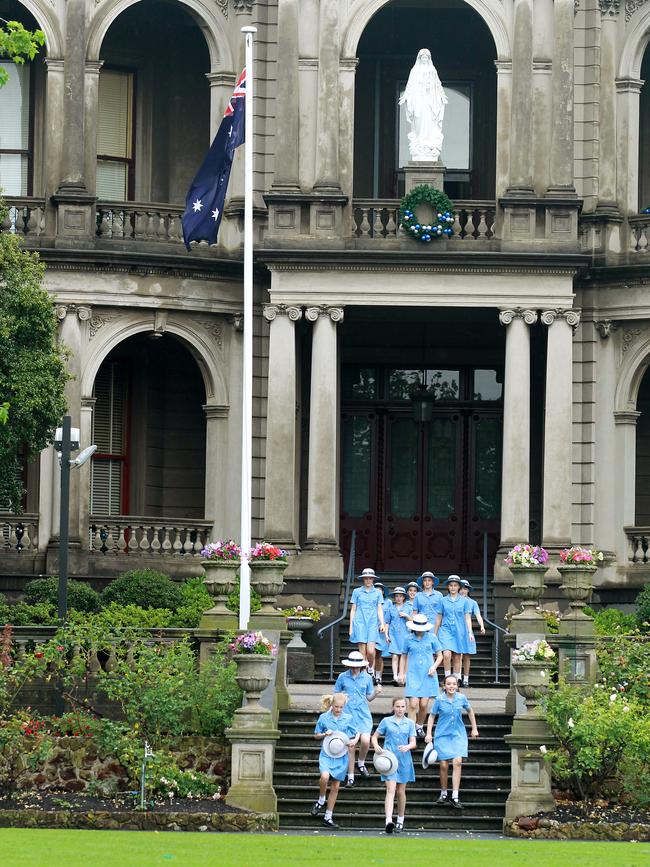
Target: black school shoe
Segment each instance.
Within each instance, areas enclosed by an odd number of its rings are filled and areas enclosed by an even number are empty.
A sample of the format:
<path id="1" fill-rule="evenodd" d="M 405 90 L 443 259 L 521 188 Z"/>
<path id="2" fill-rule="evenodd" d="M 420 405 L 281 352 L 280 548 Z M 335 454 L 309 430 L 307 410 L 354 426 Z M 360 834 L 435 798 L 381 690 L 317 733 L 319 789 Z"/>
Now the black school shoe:
<path id="1" fill-rule="evenodd" d="M 357 774 L 364 778 L 369 778 L 370 774 L 365 765 L 361 766 L 357 766 Z"/>
<path id="2" fill-rule="evenodd" d="M 327 828 L 332 829 L 338 829 L 339 826 L 330 818 L 324 818 L 323 816 L 323 823 Z"/>
<path id="3" fill-rule="evenodd" d="M 312 807 L 309 813 L 313 816 L 318 816 L 320 812 L 324 807 L 324 805 L 321 805 L 317 800 Z"/>
<path id="4" fill-rule="evenodd" d="M 450 802 L 450 806 L 455 809 L 459 810 L 463 810 L 464 806 L 459 800 L 455 799 L 451 799 Z"/>
<path id="5" fill-rule="evenodd" d="M 451 802 L 449 795 L 441 795 L 434 804 L 435 807 L 446 806 L 444 807 L 450 806 Z"/>
<path id="6" fill-rule="evenodd" d="M 394 830 L 395 827 L 393 821 L 386 823 L 385 829 L 385 833 L 388 834 L 392 834 Z"/>
<path id="7" fill-rule="evenodd" d="M 394 833 L 397 834 L 401 833 L 404 831 L 404 827 L 403 823 L 396 822 L 398 823 L 395 824 Z"/>

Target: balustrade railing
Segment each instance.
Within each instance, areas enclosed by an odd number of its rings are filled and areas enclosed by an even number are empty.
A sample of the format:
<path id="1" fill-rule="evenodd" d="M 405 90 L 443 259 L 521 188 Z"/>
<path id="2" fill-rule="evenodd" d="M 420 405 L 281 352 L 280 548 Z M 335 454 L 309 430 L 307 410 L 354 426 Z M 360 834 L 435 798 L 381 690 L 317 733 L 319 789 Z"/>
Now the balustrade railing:
<path id="1" fill-rule="evenodd" d="M 629 223 L 630 251 L 634 253 L 643 253 L 650 252 L 650 214 L 639 214 L 641 215 L 629 217 Z"/>
<path id="2" fill-rule="evenodd" d="M 140 241 L 177 244 L 183 244 L 181 218 L 184 210 L 183 206 L 157 203 L 124 202 L 116 201 L 98 201 L 96 207 L 96 234 L 99 239 L 115 241 Z"/>
<path id="3" fill-rule="evenodd" d="M 37 237 L 43 234 L 45 227 L 45 199 L 30 197 L 6 197 L 4 200 L 8 210 L 0 226 L 0 231 L 18 234 L 24 236 Z"/>
<path id="4" fill-rule="evenodd" d="M 377 241 L 395 239 L 404 235 L 399 226 L 399 200 L 355 199 L 352 206 L 352 235 L 357 238 Z M 491 240 L 494 236 L 496 206 L 494 201 L 456 201 L 454 205 L 453 234 L 449 240 L 455 240 L 484 242 Z"/>
<path id="5" fill-rule="evenodd" d="M 128 516 L 111 517 L 99 516 L 90 516 L 89 548 L 92 552 L 107 556 L 200 557 L 200 552 L 209 540 L 209 535 L 212 525 L 211 521 L 201 520 Z"/>
<path id="6" fill-rule="evenodd" d="M 28 514 L 16 515 L 5 513 L 0 513 L 0 553 L 19 554 L 23 552 L 35 552 L 38 548 L 38 532 L 39 516 L 35 514 Z"/>
<path id="7" fill-rule="evenodd" d="M 650 563 L 650 527 L 626 527 L 625 531 L 628 541 L 628 561 L 630 564 L 643 565 Z"/>

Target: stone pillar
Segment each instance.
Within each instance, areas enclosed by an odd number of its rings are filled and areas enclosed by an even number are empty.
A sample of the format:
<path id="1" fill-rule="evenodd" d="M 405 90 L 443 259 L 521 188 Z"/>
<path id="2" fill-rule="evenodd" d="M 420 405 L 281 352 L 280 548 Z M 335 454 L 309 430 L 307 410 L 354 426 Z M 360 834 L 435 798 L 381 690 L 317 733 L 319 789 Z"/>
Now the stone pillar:
<path id="1" fill-rule="evenodd" d="M 344 312 L 341 307 L 318 306 L 306 309 L 306 319 L 314 324 L 312 346 L 309 439 L 308 496 L 307 521 L 307 543 L 313 547 L 337 547 L 338 509 L 338 391 L 337 324 L 343 321 Z"/>
<path id="2" fill-rule="evenodd" d="M 299 192 L 299 131 L 300 127 L 299 88 L 299 57 L 298 0 L 278 0 L 277 52 L 278 58 L 277 68 L 276 117 L 276 129 L 281 131 L 282 149 L 281 158 L 277 159 L 272 189 Z"/>
<path id="3" fill-rule="evenodd" d="M 617 216 L 619 212 L 616 196 L 616 153 L 616 90 L 617 42 L 619 0 L 599 0 L 601 15 L 600 54 L 599 122 L 598 201 L 597 212 Z"/>
<path id="4" fill-rule="evenodd" d="M 616 493 L 617 513 L 622 520 L 622 527 L 635 526 L 636 468 L 636 425 L 641 412 L 634 410 L 614 411 L 614 417 L 616 428 L 616 452 L 618 456 Z M 620 532 L 618 542 L 618 564 L 626 564 L 630 560 L 629 543 L 624 532 Z"/>
<path id="5" fill-rule="evenodd" d="M 494 61 L 497 73 L 497 122 L 496 167 L 496 194 L 497 198 L 504 195 L 508 186 L 510 169 L 510 160 L 509 145 L 512 87 L 512 61 Z"/>
<path id="6" fill-rule="evenodd" d="M 508 193 L 512 195 L 520 194 L 529 195 L 533 194 L 532 171 L 532 146 L 533 117 L 531 106 L 533 87 L 533 0 L 514 0 L 512 68 L 512 92 L 510 138 L 510 181 Z"/>
<path id="7" fill-rule="evenodd" d="M 548 190 L 550 194 L 575 196 L 574 175 L 574 38 L 573 34 L 574 0 L 554 0 L 553 6 L 554 28 L 553 49 L 551 137 L 549 160 L 549 171 L 550 181 Z"/>
<path id="8" fill-rule="evenodd" d="M 223 538 L 228 535 L 226 528 L 227 522 L 226 512 L 229 493 L 228 484 L 228 457 L 227 452 L 229 407 L 225 405 L 207 404 L 202 407 L 206 418 L 206 441 L 205 506 L 204 518 L 212 521 L 211 539 Z"/>
<path id="9" fill-rule="evenodd" d="M 295 323 L 302 318 L 301 307 L 267 304 L 264 308 L 264 316 L 270 322 L 266 452 L 266 468 L 264 538 L 283 546 L 295 546 L 297 541 L 297 492 L 296 405 L 297 398 L 296 377 L 296 346 Z"/>
<path id="10" fill-rule="evenodd" d="M 85 63 L 85 173 L 86 186 L 89 192 L 96 193 L 97 155 L 97 139 L 99 96 L 99 77 L 103 61 Z"/>
<path id="11" fill-rule="evenodd" d="M 579 322 L 579 310 L 547 310 L 542 313 L 541 321 L 548 326 L 545 410 L 543 477 L 543 528 L 542 543 L 545 548 L 557 549 L 571 545 L 572 514 L 572 382 L 572 347 L 573 329 Z"/>
<path id="12" fill-rule="evenodd" d="M 527 542 L 529 531 L 530 405 L 530 339 L 529 326 L 536 322 L 538 316 L 534 310 L 502 310 L 499 315 L 500 323 L 507 327 L 505 357 L 503 449 L 501 515 L 501 548 L 506 549 L 519 542 Z"/>
<path id="13" fill-rule="evenodd" d="M 78 475 L 79 500 L 78 504 L 79 520 L 79 528 L 82 550 L 90 549 L 89 545 L 91 474 L 91 461 L 89 460 L 81 467 L 75 470 L 70 475 Z M 93 416 L 96 399 L 92 397 L 82 397 L 80 404 L 80 450 L 92 444 L 93 422 Z"/>
<path id="14" fill-rule="evenodd" d="M 60 59 L 45 58 L 47 74 L 46 83 L 45 126 L 45 133 L 44 138 L 46 149 L 44 172 L 45 195 L 47 200 L 58 188 L 61 180 L 63 145 L 63 127 L 61 123 L 64 101 L 64 61 Z M 56 211 L 51 208 L 46 208 L 46 233 L 50 238 L 55 234 L 56 220 Z"/>
<path id="15" fill-rule="evenodd" d="M 615 342 L 612 334 L 617 324 L 609 320 L 602 320 L 594 324 L 601 338 L 597 343 L 595 395 L 595 443 L 597 462 L 594 480 L 595 485 L 594 508 L 594 539 L 598 548 L 603 551 L 604 561 L 598 572 L 599 580 L 616 580 L 616 552 L 620 535 L 624 551 L 626 541 L 619 518 L 621 513 L 617 506 L 616 496 L 611 495 L 617 488 L 616 429 L 614 416 L 615 396 L 617 377 L 617 356 Z"/>
<path id="16" fill-rule="evenodd" d="M 325 192 L 340 193 L 339 164 L 338 148 L 339 141 L 339 0 L 320 0 L 318 57 L 319 63 L 319 79 L 316 154 L 316 182 L 313 189 Z"/>
<path id="17" fill-rule="evenodd" d="M 230 97 L 235 84 L 237 76 L 233 73 L 216 71 L 212 71 L 206 75 L 210 88 L 210 142 L 212 141 L 217 132 L 221 122 L 225 108 Z"/>
<path id="18" fill-rule="evenodd" d="M 636 214 L 646 204 L 638 202 L 639 188 L 639 109 L 641 88 L 643 84 L 641 80 L 628 78 L 616 80 L 617 96 L 617 121 L 618 155 L 621 170 L 618 177 L 618 200 L 624 215 Z M 626 249 L 631 249 L 632 240 L 628 235 L 625 245 Z"/>

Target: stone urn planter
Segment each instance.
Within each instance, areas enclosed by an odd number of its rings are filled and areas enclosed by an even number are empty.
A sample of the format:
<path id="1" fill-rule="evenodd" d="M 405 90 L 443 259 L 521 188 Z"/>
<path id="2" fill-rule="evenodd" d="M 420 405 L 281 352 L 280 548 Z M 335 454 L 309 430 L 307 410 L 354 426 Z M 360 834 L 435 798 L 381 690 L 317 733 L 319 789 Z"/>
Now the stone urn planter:
<path id="1" fill-rule="evenodd" d="M 543 616 L 536 609 L 545 590 L 544 577 L 549 568 L 545 565 L 535 566 L 517 566 L 513 565 L 508 567 L 513 577 L 512 589 L 517 597 L 521 600 L 522 610 L 519 614 L 514 615 L 512 619 L 514 633 L 518 623 L 531 625 L 538 624 L 539 628 L 527 628 L 528 631 L 546 634 L 546 622 Z"/>
<path id="2" fill-rule="evenodd" d="M 590 601 L 593 589 L 593 580 L 597 567 L 581 564 L 579 565 L 566 565 L 558 566 L 558 571 L 563 579 L 560 589 L 569 601 L 570 611 L 564 615 L 560 622 L 560 634 L 585 636 L 593 634 L 593 618 L 584 612 L 585 605 Z"/>
<path id="3" fill-rule="evenodd" d="M 304 650 L 308 649 L 306 644 L 302 639 L 302 633 L 313 627 L 314 622 L 310 617 L 291 616 L 287 616 L 287 629 L 293 633 L 291 640 L 287 646 L 287 650 L 295 649 Z"/>
<path id="4" fill-rule="evenodd" d="M 539 717 L 538 704 L 540 696 L 548 691 L 551 665 L 550 661 L 517 661 L 513 660 L 512 667 L 516 673 L 516 689 L 524 699 L 528 716 Z"/>
<path id="5" fill-rule="evenodd" d="M 216 604 L 205 613 L 232 616 L 232 612 L 227 609 L 225 604 L 229 596 L 235 588 L 237 576 L 240 566 L 240 560 L 226 561 L 203 559 L 201 564 L 205 572 L 203 583 Z"/>
<path id="6" fill-rule="evenodd" d="M 250 579 L 252 585 L 261 598 L 261 608 L 258 614 L 262 615 L 283 617 L 282 613 L 276 608 L 277 598 L 281 593 L 284 586 L 283 576 L 288 564 L 286 560 L 250 560 Z"/>
<path id="7" fill-rule="evenodd" d="M 233 658 L 237 666 L 236 681 L 245 694 L 246 698 L 245 713 L 268 713 L 259 703 L 259 698 L 271 681 L 275 657 L 271 655 L 251 654 L 235 654 Z"/>

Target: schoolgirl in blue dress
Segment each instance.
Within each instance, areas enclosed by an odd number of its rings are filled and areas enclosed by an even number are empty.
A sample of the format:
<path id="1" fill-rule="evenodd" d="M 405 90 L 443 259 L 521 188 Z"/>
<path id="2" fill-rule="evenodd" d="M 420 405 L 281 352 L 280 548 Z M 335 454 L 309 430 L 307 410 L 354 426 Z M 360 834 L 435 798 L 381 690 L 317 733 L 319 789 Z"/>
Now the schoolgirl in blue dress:
<path id="1" fill-rule="evenodd" d="M 383 674 L 385 660 L 391 658 L 391 650 L 389 646 L 388 629 L 387 625 L 388 614 L 394 605 L 390 598 L 385 596 L 385 592 L 384 585 L 380 582 L 375 582 L 374 587 L 381 591 L 383 600 L 382 603 L 383 617 L 386 628 L 385 632 L 379 632 L 378 638 L 375 651 L 375 670 L 374 683 L 381 683 Z"/>
<path id="2" fill-rule="evenodd" d="M 429 622 L 435 625 L 437 615 L 440 613 L 443 596 L 439 591 L 433 588 L 439 584 L 439 579 L 431 572 L 427 571 L 422 573 L 417 582 L 420 589 L 416 595 L 413 605 L 415 613 L 425 614 Z"/>
<path id="3" fill-rule="evenodd" d="M 476 618 L 481 635 L 485 635 L 485 626 L 481 615 L 479 606 L 477 602 L 469 596 L 472 588 L 469 581 L 465 579 L 461 579 L 460 594 L 465 597 L 470 607 L 470 618 Z M 468 636 L 463 649 L 462 664 L 462 670 L 463 674 L 462 683 L 463 687 L 468 687 L 471 663 L 471 656 L 476 653 L 476 641 L 470 643 Z"/>
<path id="4" fill-rule="evenodd" d="M 464 808 L 459 799 L 462 765 L 462 759 L 468 756 L 468 739 L 462 716 L 465 711 L 469 715 L 471 726 L 471 738 L 479 737 L 475 714 L 467 698 L 458 691 L 458 681 L 454 675 L 445 676 L 444 688 L 433 702 L 428 721 L 425 741 L 428 745 L 433 740 L 434 749 L 440 762 L 440 777 L 441 791 L 436 806 L 450 806 L 457 809 Z M 448 792 L 448 770 L 450 760 L 452 764 L 452 793 L 450 799 Z M 432 737 L 433 723 L 436 715 L 438 719 Z"/>
<path id="5" fill-rule="evenodd" d="M 338 795 L 340 782 L 346 778 L 350 750 L 354 755 L 354 749 L 359 737 L 352 716 L 344 711 L 349 697 L 343 693 L 336 693 L 332 695 L 324 695 L 321 700 L 321 712 L 314 730 L 314 738 L 322 742 L 329 735 L 335 732 L 342 732 L 349 737 L 349 749 L 343 755 L 335 758 L 327 754 L 321 745 L 319 759 L 319 796 L 310 811 L 312 816 L 318 816 L 325 805 L 328 783 L 332 782 L 323 821 L 325 825 L 331 828 L 337 827 L 333 820 L 333 811 Z"/>
<path id="6" fill-rule="evenodd" d="M 414 606 L 416 596 L 420 589 L 416 581 L 410 581 L 406 586 L 407 597 L 407 601 L 411 603 L 412 606 Z"/>
<path id="7" fill-rule="evenodd" d="M 386 616 L 390 650 L 392 657 L 393 683 L 397 685 L 404 685 L 406 678 L 406 645 L 410 634 L 407 628 L 407 624 L 413 614 L 413 607 L 411 602 L 406 601 L 406 590 L 402 587 L 396 587 L 393 591 L 394 601 Z"/>
<path id="8" fill-rule="evenodd" d="M 416 780 L 411 752 L 416 746 L 416 736 L 415 725 L 406 715 L 406 700 L 397 696 L 392 702 L 393 715 L 382 719 L 372 737 L 372 746 L 376 753 L 381 754 L 385 749 L 393 752 L 397 758 L 398 764 L 396 771 L 388 776 L 381 775 L 381 780 L 386 784 L 385 809 L 386 823 L 385 827 L 386 833 L 401 832 L 404 827 L 406 800 L 406 784 Z M 396 794 L 397 796 L 397 821 L 393 824 L 393 809 Z M 378 737 L 384 737 L 383 748 L 379 746 Z"/>
<path id="9" fill-rule="evenodd" d="M 444 666 L 445 675 L 452 673 L 460 680 L 461 664 L 461 658 L 466 642 L 473 643 L 474 639 L 468 601 L 459 592 L 461 579 L 456 575 L 451 575 L 447 580 L 448 595 L 443 598 L 441 609 L 436 621 L 436 632 L 443 650 Z"/>
<path id="10" fill-rule="evenodd" d="M 442 660 L 441 648 L 437 638 L 433 632 L 433 624 L 429 623 L 424 614 L 413 614 L 412 619 L 407 623 L 407 627 L 412 633 L 407 642 L 407 664 L 405 694 L 409 701 L 409 717 L 415 724 L 418 738 L 423 736 L 423 726 L 430 698 L 438 693 L 437 668 Z"/>
<path id="11" fill-rule="evenodd" d="M 373 569 L 367 567 L 357 579 L 363 581 L 363 586 L 354 589 L 351 599 L 349 634 L 351 643 L 357 644 L 359 652 L 367 659 L 368 673 L 374 678 L 375 649 L 380 633 L 385 631 L 382 602 L 383 596 L 380 590 L 374 587 L 374 582 L 377 577 Z"/>
<path id="12" fill-rule="evenodd" d="M 359 651 L 351 651 L 347 659 L 342 660 L 342 665 L 349 669 L 339 675 L 334 686 L 334 693 L 342 692 L 348 696 L 346 710 L 352 717 L 356 730 L 359 734 L 359 747 L 358 770 L 360 777 L 370 777 L 365 762 L 369 747 L 373 722 L 368 703 L 374 700 L 382 689 L 381 684 L 374 686 L 372 679 L 365 669 L 367 665 L 366 660 Z M 351 750 L 349 758 L 347 784 L 348 788 L 354 785 L 355 773 L 354 764 L 355 750 Z"/>

